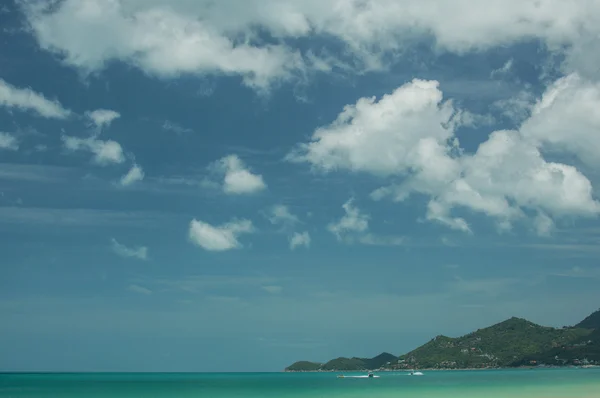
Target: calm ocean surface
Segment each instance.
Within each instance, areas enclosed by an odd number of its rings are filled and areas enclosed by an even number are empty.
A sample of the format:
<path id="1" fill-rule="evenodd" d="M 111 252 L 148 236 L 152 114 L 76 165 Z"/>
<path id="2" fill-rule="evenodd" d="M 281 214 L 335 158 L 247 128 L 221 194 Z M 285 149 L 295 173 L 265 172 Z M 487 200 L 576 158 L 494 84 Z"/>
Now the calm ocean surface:
<path id="1" fill-rule="evenodd" d="M 85 397 L 89 398 L 204 397 L 211 398 L 274 397 L 298 398 L 302 397 L 375 398 L 400 397 L 404 398 L 480 397 L 571 397 L 600 398 L 600 369 L 549 369 L 545 370 L 517 370 L 424 372 L 424 376 L 407 376 L 403 373 L 380 373 L 379 379 L 337 379 L 335 373 L 238 373 L 164 374 L 0 374 L 0 398 L 40 398 Z"/>

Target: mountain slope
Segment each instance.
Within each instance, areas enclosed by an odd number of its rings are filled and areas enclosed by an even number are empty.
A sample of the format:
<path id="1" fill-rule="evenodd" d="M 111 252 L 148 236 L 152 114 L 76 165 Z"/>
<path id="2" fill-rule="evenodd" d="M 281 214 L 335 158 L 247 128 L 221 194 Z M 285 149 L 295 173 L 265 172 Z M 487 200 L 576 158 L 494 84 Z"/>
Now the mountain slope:
<path id="1" fill-rule="evenodd" d="M 396 356 L 388 353 L 382 353 L 372 358 L 359 358 L 355 357 L 349 358 L 341 357 L 331 360 L 324 364 L 306 361 L 299 361 L 287 367 L 284 371 L 329 371 L 344 370 L 349 371 L 372 370 L 379 369 L 386 366 L 390 366 L 396 363 L 398 359 Z"/>
<path id="2" fill-rule="evenodd" d="M 289 371 L 317 371 L 321 369 L 322 365 L 321 363 L 312 362 L 308 361 L 298 361 L 291 365 L 284 370 Z"/>
<path id="3" fill-rule="evenodd" d="M 511 366 L 525 358 L 568 343 L 590 334 L 591 330 L 573 328 L 557 329 L 538 325 L 523 319 L 513 318 L 458 338 L 439 336 L 422 346 L 400 357 L 406 367 L 431 368 L 457 368 L 500 367 Z"/>
<path id="4" fill-rule="evenodd" d="M 600 310 L 598 310 L 587 317 L 582 321 L 576 325 L 574 326 L 577 328 L 598 329 L 600 329 Z"/>
<path id="5" fill-rule="evenodd" d="M 453 338 L 440 335 L 423 345 L 408 353 L 398 357 L 388 353 L 383 353 L 373 358 L 336 358 L 324 364 L 302 361 L 289 366 L 285 371 L 336 370 L 361 370 L 427 368 L 475 368 L 525 366 L 538 364 L 561 365 L 596 363 L 600 365 L 600 310 L 595 312 L 573 327 L 555 328 L 541 326 L 526 320 L 514 317 L 494 325 L 457 338 Z"/>
<path id="6" fill-rule="evenodd" d="M 595 329 L 589 334 L 581 337 L 568 344 L 563 345 L 559 347 L 555 347 L 538 354 L 527 356 L 516 365 L 529 365 L 533 363 L 538 364 L 543 364 L 556 366 L 567 365 L 586 365 L 590 363 L 595 363 L 600 364 L 600 329 Z"/>

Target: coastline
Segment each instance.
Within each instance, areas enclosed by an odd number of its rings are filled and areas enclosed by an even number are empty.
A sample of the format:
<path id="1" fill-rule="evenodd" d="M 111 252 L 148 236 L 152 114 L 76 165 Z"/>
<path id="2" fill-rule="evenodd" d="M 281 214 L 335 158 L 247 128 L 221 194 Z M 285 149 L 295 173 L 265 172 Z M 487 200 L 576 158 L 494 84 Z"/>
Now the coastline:
<path id="1" fill-rule="evenodd" d="M 584 365 L 582 366 L 568 365 L 566 366 L 531 366 L 509 367 L 496 367 L 474 368 L 425 368 L 403 369 L 376 369 L 370 370 L 366 369 L 362 370 L 346 370 L 342 369 L 330 370 L 283 370 L 282 373 L 328 373 L 351 372 L 366 372 L 371 371 L 377 373 L 402 372 L 409 372 L 414 370 L 431 372 L 432 371 L 475 371 L 498 370 L 522 370 L 545 369 L 581 369 L 600 368 L 600 365 Z"/>

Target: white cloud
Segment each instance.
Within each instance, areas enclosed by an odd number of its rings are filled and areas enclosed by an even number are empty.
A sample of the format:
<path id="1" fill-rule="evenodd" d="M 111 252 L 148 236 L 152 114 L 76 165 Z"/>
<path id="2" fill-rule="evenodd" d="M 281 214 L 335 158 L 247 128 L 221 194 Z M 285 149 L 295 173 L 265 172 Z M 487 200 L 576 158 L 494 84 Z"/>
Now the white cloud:
<path id="1" fill-rule="evenodd" d="M 476 127 L 493 125 L 496 121 L 492 115 L 488 114 L 478 114 L 463 110 L 458 113 L 455 118 L 456 123 L 462 126 L 475 128 Z"/>
<path id="2" fill-rule="evenodd" d="M 295 232 L 291 237 L 289 243 L 290 249 L 293 250 L 297 248 L 298 247 L 303 246 L 307 248 L 310 246 L 311 239 L 309 233 L 306 231 L 301 233 Z"/>
<path id="3" fill-rule="evenodd" d="M 600 211 L 600 204 L 594 199 L 591 182 L 573 166 L 545 160 L 540 149 L 545 147 L 549 141 L 560 149 L 575 152 L 590 163 L 598 159 L 591 154 L 600 149 L 598 113 L 592 111 L 599 98 L 597 89 L 572 77 L 553 85 L 534 109 L 532 117 L 526 121 L 520 131 L 494 131 L 474 154 L 465 154 L 453 132 L 461 123 L 461 112 L 456 112 L 451 103 L 443 101 L 437 82 L 415 80 L 400 87 L 377 102 L 373 99 L 360 98 L 355 105 L 347 105 L 332 124 L 317 129 L 308 144 L 303 144 L 288 157 L 292 160 L 308 162 L 318 170 L 329 171 L 337 169 L 395 177 L 399 183 L 376 190 L 371 195 L 375 201 L 390 196 L 397 201 L 403 201 L 415 192 L 430 196 L 426 218 L 460 231 L 470 232 L 471 228 L 465 218 L 452 216 L 452 209 L 461 207 L 493 217 L 501 230 L 510 228 L 515 220 L 526 217 L 526 210 L 543 213 L 550 217 L 577 216 L 596 216 Z M 330 230 L 338 235 L 345 229 L 365 231 L 368 226 L 367 220 L 349 202 L 346 216 L 337 224 L 330 225 Z M 548 107 L 555 113 L 546 117 Z"/>
<path id="4" fill-rule="evenodd" d="M 300 222 L 297 216 L 291 213 L 288 206 L 282 205 L 274 205 L 270 210 L 268 217 L 269 221 L 273 224 L 282 224 L 286 225 L 291 226 Z"/>
<path id="5" fill-rule="evenodd" d="M 251 221 L 247 220 L 235 220 L 220 226 L 213 226 L 205 222 L 194 219 L 190 222 L 189 233 L 189 237 L 193 243 L 209 251 L 225 251 L 241 247 L 241 243 L 238 240 L 239 235 L 253 232 L 254 228 Z"/>
<path id="6" fill-rule="evenodd" d="M 396 246 L 404 243 L 405 238 L 400 236 L 393 236 L 377 235 L 369 232 L 369 216 L 361 212 L 361 210 L 353 205 L 355 199 L 351 198 L 342 206 L 346 214 L 338 221 L 334 223 L 330 223 L 327 228 L 331 233 L 335 235 L 338 240 L 348 243 L 353 243 L 357 242 L 365 245 L 382 246 Z"/>
<path id="7" fill-rule="evenodd" d="M 193 132 L 193 130 L 179 125 L 176 123 L 172 122 L 166 119 L 162 126 L 163 129 L 167 131 L 171 131 L 177 134 L 180 134 Z"/>
<path id="8" fill-rule="evenodd" d="M 505 62 L 505 64 L 500 68 L 496 69 L 492 71 L 490 76 L 493 78 L 499 76 L 507 75 L 512 69 L 513 68 L 513 64 L 514 62 L 512 58 Z"/>
<path id="9" fill-rule="evenodd" d="M 3 132 L 0 132 L 0 150 L 4 149 L 5 150 L 18 150 L 19 146 L 18 140 L 11 134 Z"/>
<path id="10" fill-rule="evenodd" d="M 35 92 L 29 88 L 22 89 L 14 86 L 0 78 L 0 105 L 9 108 L 17 108 L 23 110 L 33 110 L 41 116 L 48 118 L 64 119 L 68 117 L 71 112 L 63 107 L 58 101 L 51 101 L 47 99 L 41 94 Z"/>
<path id="11" fill-rule="evenodd" d="M 109 127 L 113 121 L 121 116 L 120 113 L 113 110 L 101 109 L 96 109 L 98 110 L 90 111 L 86 112 L 85 114 L 94 124 L 99 131 L 106 127 Z"/>
<path id="12" fill-rule="evenodd" d="M 144 172 L 142 168 L 135 163 L 126 174 L 122 176 L 119 182 L 121 186 L 128 186 L 136 182 L 143 180 L 144 176 Z"/>
<path id="13" fill-rule="evenodd" d="M 105 165 L 113 163 L 124 163 L 125 157 L 121 145 L 115 141 L 111 140 L 100 140 L 93 137 L 87 138 L 81 138 L 69 136 L 64 136 L 62 137 L 65 148 L 71 151 L 77 151 L 82 150 L 90 152 L 94 154 L 94 161 L 101 165 Z"/>
<path id="14" fill-rule="evenodd" d="M 498 111 L 510 120 L 518 124 L 519 124 L 529 117 L 535 102 L 535 97 L 530 92 L 524 91 L 520 91 L 516 96 L 509 98 L 496 101 L 492 104 L 492 108 Z"/>
<path id="15" fill-rule="evenodd" d="M 600 82 L 590 82 L 575 74 L 571 74 L 558 80 L 549 87 L 533 108 L 531 117 L 522 124 L 521 131 L 525 137 L 534 141 L 545 150 L 564 152 L 574 154 L 591 167 L 600 167 L 600 119 Z"/>
<path id="16" fill-rule="evenodd" d="M 385 95 L 378 101 L 373 97 L 359 99 L 355 105 L 347 105 L 332 124 L 316 129 L 309 144 L 300 144 L 297 149 L 288 156 L 289 160 L 310 162 L 314 167 L 327 171 L 342 169 L 354 171 L 366 171 L 374 174 L 385 175 L 397 174 L 408 169 L 417 163 L 429 162 L 427 150 L 419 151 L 423 138 L 431 140 L 430 146 L 445 142 L 452 136 L 451 117 L 455 112 L 450 102 L 442 102 L 442 93 L 438 87 L 438 82 L 415 79 L 411 82 L 403 85 L 390 94 Z"/>
<path id="17" fill-rule="evenodd" d="M 40 2 L 30 2 L 26 12 L 40 46 L 63 56 L 66 62 L 89 72 L 103 69 L 111 60 L 120 60 L 134 65 L 151 74 L 170 76 L 189 73 L 241 75 L 248 86 L 264 87 L 276 81 L 304 73 L 306 64 L 317 70 L 327 71 L 335 61 L 311 59 L 309 50 L 303 57 L 285 45 L 287 39 L 328 36 L 343 43 L 361 69 L 374 69 L 384 65 L 385 54 L 398 54 L 419 37 L 433 37 L 437 49 L 459 53 L 482 50 L 526 40 L 539 39 L 551 49 L 566 54 L 566 68 L 598 76 L 597 39 L 600 29 L 600 3 L 592 1 L 533 0 L 490 0 L 483 2 L 468 0 L 435 0 L 426 4 L 419 0 L 371 0 L 353 1 L 331 0 L 221 0 L 217 2 L 210 0 L 66 0 L 49 7 Z M 257 30 L 266 31 L 281 44 L 274 45 L 260 39 Z"/>
<path id="18" fill-rule="evenodd" d="M 46 6 L 32 6 L 27 8 L 27 14 L 39 43 L 42 48 L 60 53 L 68 63 L 89 72 L 101 70 L 112 60 L 121 60 L 132 64 L 153 75 L 171 77 L 184 73 L 237 75 L 242 76 L 245 84 L 258 89 L 267 89 L 273 82 L 289 78 L 303 67 L 302 59 L 293 51 L 282 45 L 264 44 L 260 47 L 250 44 L 249 40 L 232 40 L 238 31 L 226 32 L 214 25 L 205 13 L 208 3 L 199 3 L 197 8 L 191 12 L 181 7 L 182 3 L 177 4 L 150 2 L 145 3 L 113 0 L 65 0 L 48 12 Z"/>
<path id="19" fill-rule="evenodd" d="M 336 236 L 338 240 L 342 240 L 346 233 L 364 232 L 368 230 L 369 217 L 361 212 L 358 208 L 353 206 L 354 201 L 352 198 L 342 205 L 345 212 L 345 214 L 339 221 L 328 225 L 327 229 Z"/>
<path id="20" fill-rule="evenodd" d="M 152 294 L 152 290 L 142 286 L 134 284 L 132 284 L 128 286 L 127 290 L 128 290 L 135 293 L 141 294 L 148 295 Z"/>
<path id="21" fill-rule="evenodd" d="M 550 236 L 555 226 L 553 220 L 548 216 L 541 211 L 534 219 L 534 226 L 536 233 L 540 236 Z"/>
<path id="22" fill-rule="evenodd" d="M 147 260 L 148 256 L 148 248 L 144 246 L 134 247 L 131 248 L 121 244 L 113 238 L 111 241 L 111 245 L 113 252 L 122 257 L 129 258 L 134 258 L 142 260 Z"/>
<path id="23" fill-rule="evenodd" d="M 238 156 L 234 155 L 230 155 L 221 159 L 210 167 L 223 174 L 223 191 L 228 194 L 232 194 L 236 195 L 243 194 L 250 194 L 258 192 L 265 189 L 266 185 L 261 175 L 254 174 L 249 170 Z"/>

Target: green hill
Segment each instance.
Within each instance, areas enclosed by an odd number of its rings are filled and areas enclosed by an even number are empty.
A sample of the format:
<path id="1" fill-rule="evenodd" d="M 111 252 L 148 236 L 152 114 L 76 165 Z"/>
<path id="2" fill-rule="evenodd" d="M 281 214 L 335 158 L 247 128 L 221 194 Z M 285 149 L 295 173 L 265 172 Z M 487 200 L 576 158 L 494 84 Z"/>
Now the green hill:
<path id="1" fill-rule="evenodd" d="M 397 362 L 398 358 L 390 353 L 383 353 L 373 358 L 356 358 L 358 357 L 347 358 L 343 357 L 337 358 L 328 362 L 322 366 L 322 370 L 332 371 L 337 370 L 347 370 L 351 371 L 366 370 L 374 370 Z"/>
<path id="2" fill-rule="evenodd" d="M 304 361 L 296 362 L 285 369 L 287 371 L 329 371 L 344 370 L 348 371 L 375 370 L 397 363 L 398 357 L 388 353 L 383 353 L 371 358 L 356 358 L 358 357 L 348 358 L 342 357 L 331 360 L 324 364 L 314 362 Z"/>
<path id="3" fill-rule="evenodd" d="M 582 321 L 576 325 L 574 326 L 577 328 L 598 329 L 600 329 L 600 310 L 598 310 L 587 317 Z"/>
<path id="4" fill-rule="evenodd" d="M 521 363 L 524 358 L 531 358 L 550 349 L 563 346 L 590 334 L 592 330 L 575 328 L 569 328 L 559 329 L 541 326 L 520 318 L 513 318 L 484 329 L 456 338 L 439 336 L 422 346 L 400 357 L 402 367 L 419 368 L 473 368 L 514 366 Z"/>
<path id="5" fill-rule="evenodd" d="M 516 364 L 525 366 L 533 364 L 537 365 L 542 364 L 554 366 L 575 365 L 586 365 L 592 363 L 600 364 L 600 329 L 596 329 L 589 334 L 581 337 L 567 344 L 549 349 L 541 353 L 527 356 Z"/>
<path id="6" fill-rule="evenodd" d="M 514 317 L 489 327 L 455 338 L 440 335 L 412 351 L 398 357 L 388 353 L 383 353 L 373 358 L 342 357 L 334 359 L 324 364 L 303 361 L 286 368 L 286 371 L 339 371 L 343 370 L 352 371 L 362 370 L 391 369 L 436 368 L 443 369 L 511 367 L 517 366 L 548 365 L 554 366 L 571 365 L 600 364 L 600 310 L 595 312 L 573 327 L 554 328 L 541 326 L 526 320 Z"/>
<path id="7" fill-rule="evenodd" d="M 291 365 L 284 370 L 289 371 L 317 371 L 321 369 L 322 365 L 321 363 L 312 362 L 308 361 L 298 361 Z"/>
<path id="8" fill-rule="evenodd" d="M 388 367 L 398 362 L 398 357 L 395 356 L 389 353 L 383 353 L 373 358 L 364 360 L 366 365 L 367 369 L 374 370 L 379 369 L 383 367 Z"/>
<path id="9" fill-rule="evenodd" d="M 366 365 L 363 359 L 354 357 L 350 358 L 341 357 L 331 360 L 323 365 L 322 369 L 327 371 L 342 370 L 354 371 L 359 370 L 366 370 Z"/>

